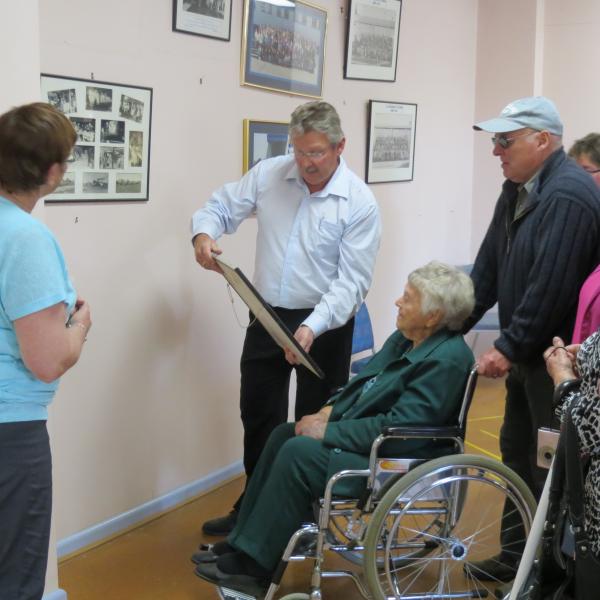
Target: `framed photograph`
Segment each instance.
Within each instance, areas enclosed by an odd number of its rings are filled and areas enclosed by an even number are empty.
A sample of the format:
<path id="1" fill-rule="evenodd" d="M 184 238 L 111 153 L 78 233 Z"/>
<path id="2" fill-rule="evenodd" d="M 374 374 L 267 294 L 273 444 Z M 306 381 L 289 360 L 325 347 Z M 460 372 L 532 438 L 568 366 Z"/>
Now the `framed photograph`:
<path id="1" fill-rule="evenodd" d="M 179 32 L 229 41 L 231 29 L 231 16 L 232 0 L 173 0 L 173 19 L 172 30 Z"/>
<path id="2" fill-rule="evenodd" d="M 291 153 L 291 146 L 289 140 L 289 123 L 285 122 L 271 121 L 264 121 L 244 119 L 243 124 L 243 173 L 245 173 L 253 167 L 259 162 L 264 159 Z"/>
<path id="3" fill-rule="evenodd" d="M 413 177 L 417 108 L 416 104 L 409 103 L 389 102 L 370 100 L 369 107 L 366 176 L 366 183 L 411 181 Z"/>
<path id="4" fill-rule="evenodd" d="M 318 98 L 322 97 L 322 88 L 327 20 L 327 10 L 302 0 L 291 1 L 255 0 L 244 0 L 244 14 L 241 63 L 242 69 L 241 77 L 242 84 L 282 92 Z"/>
<path id="5" fill-rule="evenodd" d="M 50 195 L 45 198 L 46 203 L 72 202 L 148 201 L 150 145 L 152 106 L 152 88 L 45 74 L 41 74 L 42 100 L 51 104 L 66 114 L 74 126 L 77 136 L 76 143 L 68 163 L 67 171 L 60 186 Z"/>
<path id="6" fill-rule="evenodd" d="M 349 0 L 344 75 L 345 79 L 355 79 L 385 81 L 396 81 L 396 70 L 402 0 Z"/>

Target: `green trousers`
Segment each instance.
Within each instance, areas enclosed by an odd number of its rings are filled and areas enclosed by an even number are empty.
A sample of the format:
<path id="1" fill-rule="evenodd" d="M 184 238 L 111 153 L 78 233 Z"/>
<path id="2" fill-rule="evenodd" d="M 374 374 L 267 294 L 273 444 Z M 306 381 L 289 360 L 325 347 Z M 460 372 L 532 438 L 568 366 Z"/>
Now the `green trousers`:
<path id="1" fill-rule="evenodd" d="M 327 480 L 327 469 L 330 449 L 325 448 L 321 441 L 305 436 L 294 436 L 294 423 L 286 423 L 279 426 L 272 432 L 249 482 L 240 509 L 236 527 L 227 539 L 233 547 L 246 553 L 267 569 L 274 570 L 291 536 L 307 518 L 310 513 L 313 500 L 322 496 Z"/>

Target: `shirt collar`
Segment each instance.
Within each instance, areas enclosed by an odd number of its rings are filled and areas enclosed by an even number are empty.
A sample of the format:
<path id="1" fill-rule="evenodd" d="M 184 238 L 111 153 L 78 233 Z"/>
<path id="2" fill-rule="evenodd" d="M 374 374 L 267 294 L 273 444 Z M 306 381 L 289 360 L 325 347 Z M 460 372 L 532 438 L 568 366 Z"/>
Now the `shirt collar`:
<path id="1" fill-rule="evenodd" d="M 336 196 L 341 198 L 348 199 L 350 195 L 350 178 L 347 176 L 348 170 L 344 157 L 340 156 L 339 164 L 324 189 L 312 194 L 317 197 L 321 197 Z M 299 172 L 295 161 L 292 157 L 292 162 L 284 177 L 287 180 L 295 179 L 300 186 L 307 186 Z"/>
<path id="2" fill-rule="evenodd" d="M 539 175 L 542 169 L 542 167 L 540 167 L 532 177 L 526 182 L 521 186 L 520 185 L 519 189 L 524 188 L 528 194 L 532 191 L 536 184 Z"/>

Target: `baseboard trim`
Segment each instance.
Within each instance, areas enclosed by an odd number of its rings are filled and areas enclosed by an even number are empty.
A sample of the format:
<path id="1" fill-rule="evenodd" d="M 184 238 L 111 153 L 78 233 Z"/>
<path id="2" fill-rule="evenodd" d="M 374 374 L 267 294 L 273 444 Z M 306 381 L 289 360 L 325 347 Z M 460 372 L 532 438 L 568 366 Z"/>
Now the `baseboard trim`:
<path id="1" fill-rule="evenodd" d="M 59 559 L 117 534 L 135 525 L 215 487 L 227 480 L 244 473 L 242 461 L 237 461 L 224 468 L 213 472 L 207 476 L 178 488 L 166 494 L 98 524 L 62 539 L 57 542 L 57 555 Z M 62 600 L 67 596 L 51 596 L 42 600 Z"/>
<path id="2" fill-rule="evenodd" d="M 60 589 L 54 591 L 44 595 L 41 600 L 67 600 L 67 594 L 64 590 Z"/>

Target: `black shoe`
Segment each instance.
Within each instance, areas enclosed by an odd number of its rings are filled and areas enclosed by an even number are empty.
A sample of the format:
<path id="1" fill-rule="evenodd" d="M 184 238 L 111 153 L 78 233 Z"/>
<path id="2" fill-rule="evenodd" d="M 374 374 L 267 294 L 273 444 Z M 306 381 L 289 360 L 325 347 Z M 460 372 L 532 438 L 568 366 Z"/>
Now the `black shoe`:
<path id="1" fill-rule="evenodd" d="M 508 599 L 512 588 L 512 582 L 508 583 L 505 583 L 494 590 L 494 597 L 498 600 L 503 600 Z"/>
<path id="2" fill-rule="evenodd" d="M 514 559 L 505 557 L 503 554 L 499 554 L 480 561 L 469 561 L 464 564 L 463 569 L 466 575 L 481 580 L 502 582 L 504 583 L 512 581 L 515 578 L 518 567 L 518 563 Z"/>
<path id="3" fill-rule="evenodd" d="M 236 524 L 238 513 L 235 511 L 231 511 L 228 515 L 210 520 L 206 521 L 202 527 L 203 534 L 214 536 L 227 536 L 232 532 Z"/>
<path id="4" fill-rule="evenodd" d="M 214 544 L 201 544 L 197 552 L 196 552 L 191 556 L 191 560 L 194 564 L 207 563 L 212 563 L 216 562 L 217 558 L 222 555 L 231 552 L 235 552 L 235 549 L 225 540 L 223 540 Z"/>
<path id="5" fill-rule="evenodd" d="M 263 580 L 270 579 L 272 575 L 272 571 L 267 570 L 254 559 L 244 552 L 237 551 L 230 553 L 224 554 L 218 557 L 216 563 L 218 571 L 225 575 L 234 575 L 245 576 L 259 580 Z"/>
<path id="6" fill-rule="evenodd" d="M 219 587 L 229 588 L 246 594 L 252 597 L 259 598 L 263 598 L 270 584 L 269 581 L 263 578 L 252 577 L 247 575 L 234 575 L 224 573 L 219 570 L 216 563 L 202 563 L 197 565 L 194 572 L 198 577 Z"/>

